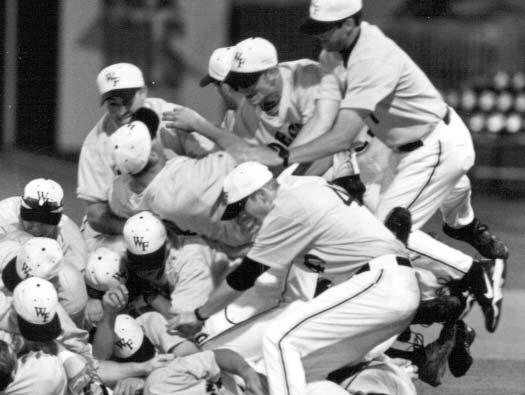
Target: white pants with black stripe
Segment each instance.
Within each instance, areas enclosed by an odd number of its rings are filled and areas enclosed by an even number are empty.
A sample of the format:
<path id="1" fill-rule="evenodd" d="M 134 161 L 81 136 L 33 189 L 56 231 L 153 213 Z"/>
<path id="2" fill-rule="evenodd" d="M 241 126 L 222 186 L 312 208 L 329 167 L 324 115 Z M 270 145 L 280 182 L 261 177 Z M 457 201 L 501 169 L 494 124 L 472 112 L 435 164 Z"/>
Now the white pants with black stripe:
<path id="1" fill-rule="evenodd" d="M 441 265 L 440 270 L 447 271 L 449 279 L 460 279 L 467 272 L 472 264 L 472 258 L 460 251 L 449 247 L 443 243 L 423 233 L 419 230 L 438 210 L 442 211 L 444 218 L 449 225 L 456 227 L 467 225 L 475 218 L 470 202 L 470 183 L 465 173 L 473 166 L 475 155 L 472 140 L 469 130 L 454 110 L 450 108 L 450 121 L 448 125 L 442 120 L 430 134 L 423 138 L 423 146 L 409 153 L 392 152 L 390 159 L 390 167 L 394 172 L 393 177 L 385 182 L 375 213 L 382 221 L 395 206 L 408 208 L 412 214 L 413 232 L 409 240 L 408 247 L 415 254 Z M 434 271 L 433 267 L 427 269 Z"/>
<path id="2" fill-rule="evenodd" d="M 415 273 L 412 268 L 398 265 L 393 255 L 373 259 L 370 263 L 371 270 L 355 275 L 348 280 L 329 289 L 317 297 L 303 304 L 293 305 L 271 323 L 263 338 L 263 356 L 270 387 L 270 395 L 306 395 L 306 375 L 310 376 L 310 365 L 321 376 L 344 365 L 359 362 L 370 351 L 379 344 L 400 333 L 409 325 L 419 304 L 420 293 Z"/>

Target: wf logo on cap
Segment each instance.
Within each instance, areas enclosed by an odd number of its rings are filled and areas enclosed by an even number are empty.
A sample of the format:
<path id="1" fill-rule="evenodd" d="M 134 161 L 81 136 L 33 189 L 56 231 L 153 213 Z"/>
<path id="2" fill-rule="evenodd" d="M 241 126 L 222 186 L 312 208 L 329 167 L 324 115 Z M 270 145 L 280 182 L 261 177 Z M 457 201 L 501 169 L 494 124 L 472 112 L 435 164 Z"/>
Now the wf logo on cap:
<path id="1" fill-rule="evenodd" d="M 242 52 L 236 52 L 234 59 L 234 63 L 235 61 L 237 64 L 237 68 L 241 68 L 243 64 L 247 63 L 246 62 L 246 58 L 244 57 L 243 56 Z"/>
<path id="2" fill-rule="evenodd" d="M 130 339 L 126 339 L 128 340 L 121 338 L 115 342 L 115 347 L 116 345 L 119 349 L 123 350 L 127 347 L 130 351 L 133 350 L 133 341 Z"/>
<path id="3" fill-rule="evenodd" d="M 49 320 L 48 319 L 50 314 L 45 307 L 40 307 L 34 306 L 35 312 L 36 317 L 41 317 L 44 324 L 45 323 Z"/>
<path id="4" fill-rule="evenodd" d="M 24 262 L 21 269 L 26 278 L 30 277 L 32 270 L 32 268 L 26 263 L 28 262 Z"/>
<path id="5" fill-rule="evenodd" d="M 113 86 L 117 86 L 120 80 L 120 78 L 113 72 L 109 72 L 111 73 L 107 73 L 105 77 L 107 82 L 109 83 L 113 83 Z"/>
<path id="6" fill-rule="evenodd" d="M 144 241 L 144 237 L 133 236 L 134 246 L 142 249 L 142 251 L 147 251 L 149 246 L 149 242 L 148 241 Z"/>

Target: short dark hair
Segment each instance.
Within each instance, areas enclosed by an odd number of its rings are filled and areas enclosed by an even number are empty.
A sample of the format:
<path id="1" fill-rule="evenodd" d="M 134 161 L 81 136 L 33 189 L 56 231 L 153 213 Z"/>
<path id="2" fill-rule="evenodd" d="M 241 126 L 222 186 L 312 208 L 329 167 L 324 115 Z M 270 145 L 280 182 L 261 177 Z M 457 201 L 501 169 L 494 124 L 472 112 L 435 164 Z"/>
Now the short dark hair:
<path id="1" fill-rule="evenodd" d="M 231 88 L 237 91 L 242 88 L 244 89 L 248 88 L 253 85 L 256 84 L 259 78 L 266 70 L 251 73 L 229 72 L 224 82 L 231 86 Z"/>
<path id="2" fill-rule="evenodd" d="M 0 391 L 4 391 L 13 380 L 13 372 L 16 368 L 16 360 L 13 356 L 13 353 L 10 349 L 8 344 L 4 341 L 0 339 Z"/>

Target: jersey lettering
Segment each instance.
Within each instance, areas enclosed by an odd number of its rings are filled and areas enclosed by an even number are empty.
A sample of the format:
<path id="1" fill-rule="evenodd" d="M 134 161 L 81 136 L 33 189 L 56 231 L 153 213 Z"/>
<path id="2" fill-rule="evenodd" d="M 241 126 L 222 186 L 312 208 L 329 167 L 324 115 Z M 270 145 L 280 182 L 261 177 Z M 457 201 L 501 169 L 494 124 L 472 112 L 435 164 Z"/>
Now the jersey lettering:
<path id="1" fill-rule="evenodd" d="M 134 245 L 137 247 L 143 248 L 142 249 L 142 251 L 146 251 L 149 246 L 149 241 L 144 241 L 144 237 L 133 236 Z"/>
<path id="2" fill-rule="evenodd" d="M 324 273 L 326 264 L 326 262 L 319 257 L 312 254 L 305 254 L 304 259 L 304 263 L 305 267 L 306 267 L 313 272 L 318 273 Z"/>
<path id="3" fill-rule="evenodd" d="M 196 335 L 193 340 L 195 343 L 199 345 L 203 343 L 209 336 L 208 334 L 204 333 L 200 333 Z"/>
<path id="4" fill-rule="evenodd" d="M 336 195 L 342 200 L 344 204 L 348 206 L 353 202 L 353 198 L 350 196 L 348 194 L 344 189 L 333 184 L 328 184 L 328 187 L 333 190 Z"/>
<path id="5" fill-rule="evenodd" d="M 125 348 L 129 348 L 130 352 L 133 348 L 133 341 L 130 339 L 126 340 L 122 338 L 115 342 L 115 345 L 122 350 Z"/>
<path id="6" fill-rule="evenodd" d="M 48 319 L 50 314 L 45 307 L 36 307 L 35 305 L 34 310 L 35 308 L 36 317 L 41 317 L 43 322 L 46 323 Z"/>

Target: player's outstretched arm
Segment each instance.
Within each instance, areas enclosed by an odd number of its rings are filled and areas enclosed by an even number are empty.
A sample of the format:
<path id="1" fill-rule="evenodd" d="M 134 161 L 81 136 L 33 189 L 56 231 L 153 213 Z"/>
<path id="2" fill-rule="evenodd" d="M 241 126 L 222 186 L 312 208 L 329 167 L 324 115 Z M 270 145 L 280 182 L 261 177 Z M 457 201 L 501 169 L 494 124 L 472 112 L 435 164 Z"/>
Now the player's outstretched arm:
<path id="1" fill-rule="evenodd" d="M 306 123 L 291 144 L 290 147 L 291 148 L 305 144 L 327 133 L 333 126 L 338 114 L 340 103 L 338 100 L 322 99 L 317 100 L 314 112 L 311 118 Z"/>
<path id="2" fill-rule="evenodd" d="M 299 163 L 310 162 L 328 156 L 345 149 L 349 148 L 352 142 L 356 137 L 363 126 L 365 118 L 369 115 L 369 111 L 344 108 L 339 110 L 337 118 L 333 127 L 330 131 L 311 141 L 305 144 L 295 147 L 290 150 L 289 163 Z"/>
<path id="3" fill-rule="evenodd" d="M 263 381 L 256 371 L 246 362 L 242 356 L 232 350 L 224 349 L 218 349 L 213 351 L 217 365 L 223 370 L 229 373 L 240 376 L 245 382 L 246 391 L 251 394 L 260 395 L 267 393 L 268 392 L 264 390 Z"/>
<path id="4" fill-rule="evenodd" d="M 113 214 L 107 202 L 90 202 L 86 207 L 87 220 L 92 228 L 100 233 L 117 235 L 121 234 L 126 220 Z"/>

